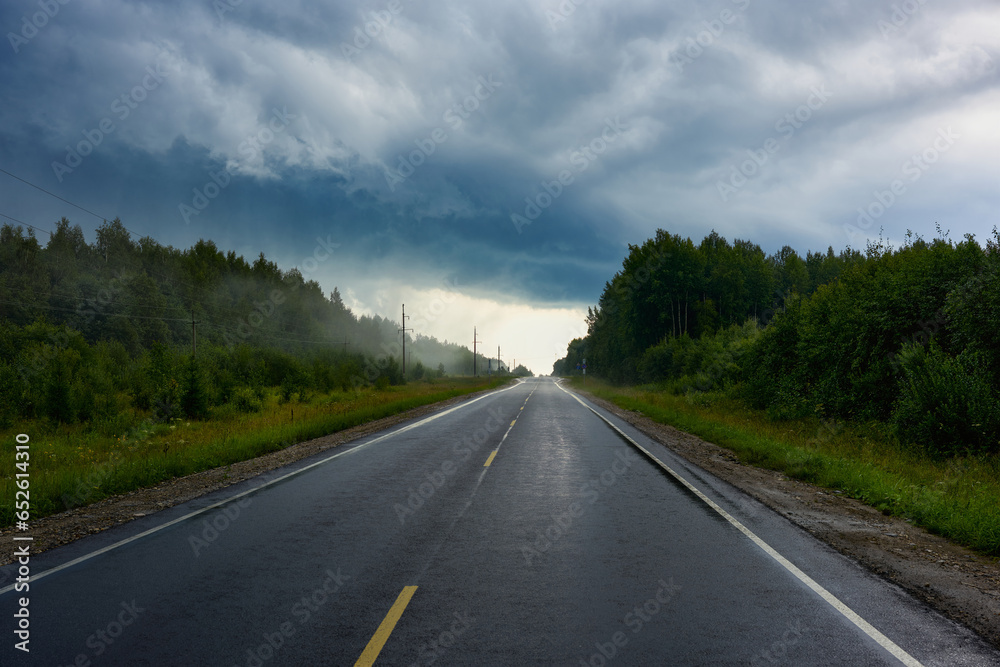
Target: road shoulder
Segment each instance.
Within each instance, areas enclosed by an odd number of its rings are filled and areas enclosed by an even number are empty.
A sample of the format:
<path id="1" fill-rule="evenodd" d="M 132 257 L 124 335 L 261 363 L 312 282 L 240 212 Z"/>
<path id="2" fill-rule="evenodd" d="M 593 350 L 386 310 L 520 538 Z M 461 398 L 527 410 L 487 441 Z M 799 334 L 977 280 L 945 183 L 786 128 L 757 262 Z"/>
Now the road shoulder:
<path id="1" fill-rule="evenodd" d="M 982 556 L 899 518 L 888 516 L 856 500 L 788 477 L 778 472 L 742 464 L 731 451 L 665 424 L 661 424 L 638 412 L 629 411 L 574 387 L 595 404 L 632 425 L 673 452 L 746 493 L 876 574 L 896 584 L 944 615 L 972 629 L 995 647 L 1000 648 L 1000 561 Z"/>

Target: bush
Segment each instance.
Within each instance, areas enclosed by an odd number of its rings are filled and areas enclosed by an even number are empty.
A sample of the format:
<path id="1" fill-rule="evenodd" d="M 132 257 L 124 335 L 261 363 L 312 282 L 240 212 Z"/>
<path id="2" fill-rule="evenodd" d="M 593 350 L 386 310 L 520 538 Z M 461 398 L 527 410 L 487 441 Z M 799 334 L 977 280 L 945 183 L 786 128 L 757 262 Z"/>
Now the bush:
<path id="1" fill-rule="evenodd" d="M 666 340 L 647 349 L 639 363 L 638 369 L 640 377 L 643 382 L 651 383 L 663 380 L 671 376 L 673 357 L 673 348 Z"/>
<path id="2" fill-rule="evenodd" d="M 405 379 L 403 376 L 401 366 L 398 360 L 390 356 L 379 360 L 377 364 L 380 373 L 375 383 L 376 388 L 384 388 L 390 385 L 397 385 L 405 383 Z"/>
<path id="3" fill-rule="evenodd" d="M 744 358 L 760 335 L 760 329 L 756 321 L 751 319 L 742 325 L 733 325 L 714 334 L 706 334 L 696 340 L 685 334 L 667 339 L 647 349 L 638 365 L 640 376 L 644 382 L 659 384 L 672 393 L 679 394 L 717 390 L 732 386 L 741 376 L 740 368 Z"/>
<path id="4" fill-rule="evenodd" d="M 905 346 L 898 357 L 899 378 L 899 395 L 893 415 L 893 422 L 900 440 L 921 446 L 935 456 L 945 456 L 1000 452 L 1000 403 L 991 385 L 988 364 L 979 352 L 964 351 L 957 357 L 950 357 L 933 343 L 929 349 L 913 344 Z"/>
<path id="5" fill-rule="evenodd" d="M 961 349 L 967 348 L 976 350 L 981 353 L 989 364 L 994 385 L 1000 385 L 1000 247 L 994 245 L 997 249 L 995 253 L 990 255 L 990 264 L 982 273 L 972 277 L 949 294 L 945 310 L 948 320 L 947 327 L 954 337 L 954 347 Z"/>
<path id="6" fill-rule="evenodd" d="M 793 382 L 786 378 L 774 378 L 770 401 L 766 407 L 766 413 L 769 419 L 776 421 L 799 419 L 806 417 L 813 413 L 813 406 L 806 396 L 797 388 Z"/>
<path id="7" fill-rule="evenodd" d="M 786 301 L 784 309 L 778 312 L 746 351 L 742 366 L 744 398 L 750 406 L 756 409 L 766 409 L 782 396 L 801 394 L 801 383 L 798 377 L 799 358 L 798 354 L 799 332 L 801 317 L 801 299 L 791 298 Z"/>
<path id="8" fill-rule="evenodd" d="M 294 395 L 298 394 L 300 400 L 304 400 L 308 388 L 310 384 L 310 380 L 306 372 L 299 363 L 294 361 L 286 367 L 284 376 L 281 381 L 280 386 L 280 395 L 282 402 L 287 402 L 291 401 Z"/>
<path id="9" fill-rule="evenodd" d="M 165 422 L 180 416 L 181 408 L 182 387 L 176 378 L 176 366 L 173 352 L 161 343 L 154 343 L 142 363 L 143 372 L 137 376 L 133 375 L 132 390 L 136 406 L 141 409 L 147 406 L 151 409 L 156 421 Z"/>
<path id="10" fill-rule="evenodd" d="M 142 422 L 132 412 L 123 410 L 115 414 L 109 414 L 99 418 L 95 421 L 91 423 L 90 428 L 95 432 L 103 436 L 108 437 L 123 436 L 132 432 Z"/>
<path id="11" fill-rule="evenodd" d="M 152 407 L 154 421 L 161 423 L 169 422 L 181 416 L 181 410 L 180 403 L 174 397 L 178 394 L 176 381 L 172 380 L 168 391 L 163 392 L 156 400 Z"/>
<path id="12" fill-rule="evenodd" d="M 238 412 L 249 413 L 259 412 L 263 406 L 263 402 L 258 396 L 256 391 L 249 387 L 239 387 L 233 394 L 232 404 Z"/>

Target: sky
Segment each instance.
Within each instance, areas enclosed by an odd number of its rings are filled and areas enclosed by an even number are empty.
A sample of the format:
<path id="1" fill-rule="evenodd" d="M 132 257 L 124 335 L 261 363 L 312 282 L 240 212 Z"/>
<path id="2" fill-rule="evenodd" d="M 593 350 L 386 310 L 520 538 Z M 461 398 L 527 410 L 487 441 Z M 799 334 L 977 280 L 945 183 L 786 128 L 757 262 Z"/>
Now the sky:
<path id="1" fill-rule="evenodd" d="M 584 317 L 633 244 L 641 244 L 659 228 L 699 241 L 713 229 L 730 240 L 749 238 L 771 254 L 787 244 L 799 251 L 857 248 L 880 236 L 898 244 L 909 230 L 930 240 L 938 226 L 956 240 L 970 233 L 984 243 L 1000 220 L 1000 9 L 995 1 L 747 0 L 686 1 L 616 0 L 465 1 L 383 0 L 327 3 L 301 0 L 3 0 L 0 11 L 0 168 L 97 214 L 98 218 L 0 172 L 0 213 L 48 231 L 62 215 L 83 227 L 90 241 L 101 217 L 119 217 L 131 231 L 183 249 L 204 238 L 253 260 L 262 252 L 285 269 L 296 267 L 330 293 L 336 285 L 354 312 L 399 318 L 404 302 L 416 333 L 472 346 L 474 326 L 484 347 L 544 375 L 574 337 L 586 335 Z"/>

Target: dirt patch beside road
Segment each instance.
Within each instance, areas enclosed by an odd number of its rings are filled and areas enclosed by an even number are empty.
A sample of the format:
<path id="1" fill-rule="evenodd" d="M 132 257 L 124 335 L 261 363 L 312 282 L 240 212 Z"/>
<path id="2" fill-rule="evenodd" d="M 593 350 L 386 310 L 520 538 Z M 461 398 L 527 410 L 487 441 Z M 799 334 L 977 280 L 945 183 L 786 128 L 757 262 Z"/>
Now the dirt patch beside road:
<path id="1" fill-rule="evenodd" d="M 982 556 L 901 519 L 884 515 L 874 508 L 835 492 L 792 479 L 778 472 L 742 464 L 731 451 L 588 394 L 589 400 L 631 424 L 650 437 L 679 455 L 748 494 L 875 573 L 895 583 L 946 616 L 971 628 L 1000 649 L 1000 563 L 998 559 Z"/>

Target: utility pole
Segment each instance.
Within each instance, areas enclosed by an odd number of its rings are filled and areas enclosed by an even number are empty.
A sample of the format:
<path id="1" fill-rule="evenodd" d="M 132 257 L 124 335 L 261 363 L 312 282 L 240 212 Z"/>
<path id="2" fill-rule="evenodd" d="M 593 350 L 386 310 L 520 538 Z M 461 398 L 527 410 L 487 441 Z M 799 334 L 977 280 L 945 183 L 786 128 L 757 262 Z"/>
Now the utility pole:
<path id="1" fill-rule="evenodd" d="M 478 377 L 477 370 L 477 349 L 478 337 L 476 328 L 474 326 L 474 353 L 473 357 L 474 377 Z"/>
<path id="2" fill-rule="evenodd" d="M 403 334 L 402 347 L 402 369 L 404 380 L 405 382 L 406 364 L 406 354 L 405 347 L 406 331 L 412 331 L 412 329 L 405 327 L 405 321 L 409 318 L 405 314 L 405 303 L 402 306 L 402 328 L 398 330 Z"/>
<path id="3" fill-rule="evenodd" d="M 498 354 L 497 358 L 498 362 L 497 371 L 499 375 L 501 371 L 500 351 L 500 347 L 498 344 Z"/>

